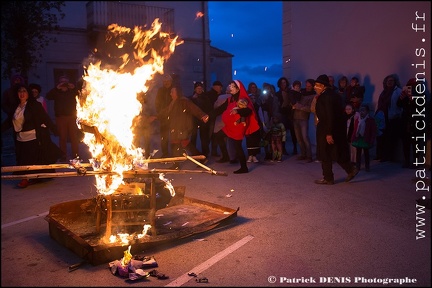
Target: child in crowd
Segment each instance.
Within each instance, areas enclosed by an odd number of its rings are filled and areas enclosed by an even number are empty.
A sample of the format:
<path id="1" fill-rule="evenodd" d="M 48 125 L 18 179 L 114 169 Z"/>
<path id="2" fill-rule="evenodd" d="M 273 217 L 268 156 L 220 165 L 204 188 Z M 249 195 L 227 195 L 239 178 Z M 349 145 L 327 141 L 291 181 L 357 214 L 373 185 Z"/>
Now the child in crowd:
<path id="1" fill-rule="evenodd" d="M 359 171 L 361 167 L 361 155 L 364 150 L 365 166 L 365 171 L 368 172 L 370 171 L 370 162 L 369 149 L 373 147 L 376 136 L 376 123 L 374 118 L 370 117 L 369 112 L 370 114 L 369 106 L 366 104 L 362 104 L 359 110 L 359 117 L 355 118 L 354 123 L 354 128 L 352 138 L 352 144 L 356 149 L 356 166 Z"/>
<path id="2" fill-rule="evenodd" d="M 286 136 L 286 129 L 284 125 L 281 121 L 281 119 L 280 115 L 276 114 L 272 117 L 272 125 L 269 130 L 271 142 L 272 152 L 272 162 L 274 161 L 281 162 L 283 150 L 282 143 L 285 142 Z"/>
<path id="3" fill-rule="evenodd" d="M 352 136 L 354 128 L 354 120 L 360 117 L 358 112 L 355 111 L 353 106 L 351 103 L 347 103 L 345 107 L 345 113 L 347 124 L 347 138 L 350 148 L 350 155 L 351 163 L 354 164 L 356 163 L 356 149 L 351 143 Z"/>

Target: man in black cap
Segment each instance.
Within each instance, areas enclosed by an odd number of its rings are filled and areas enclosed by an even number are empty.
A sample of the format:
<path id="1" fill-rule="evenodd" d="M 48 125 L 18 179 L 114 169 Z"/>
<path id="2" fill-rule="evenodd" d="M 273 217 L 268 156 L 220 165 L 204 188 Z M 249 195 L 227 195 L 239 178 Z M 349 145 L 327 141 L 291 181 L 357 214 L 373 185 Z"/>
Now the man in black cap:
<path id="1" fill-rule="evenodd" d="M 340 98 L 331 87 L 328 76 L 324 74 L 318 77 L 315 82 L 314 89 L 318 96 L 316 104 L 316 114 L 318 121 L 316 131 L 317 151 L 317 159 L 321 161 L 323 173 L 323 178 L 319 180 L 315 180 L 315 184 L 326 184 L 330 185 L 334 184 L 334 176 L 332 168 L 333 161 L 336 161 L 348 174 L 344 182 L 349 182 L 357 175 L 358 171 L 350 162 L 349 151 L 349 147 L 346 136 L 346 122 L 344 118 L 344 107 Z"/>

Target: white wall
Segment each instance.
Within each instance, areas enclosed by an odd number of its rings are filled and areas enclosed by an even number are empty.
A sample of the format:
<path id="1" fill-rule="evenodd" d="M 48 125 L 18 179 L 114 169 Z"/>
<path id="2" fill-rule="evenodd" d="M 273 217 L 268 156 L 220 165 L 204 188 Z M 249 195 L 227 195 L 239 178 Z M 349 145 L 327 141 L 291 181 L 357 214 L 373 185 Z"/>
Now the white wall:
<path id="1" fill-rule="evenodd" d="M 382 82 L 385 76 L 394 73 L 398 74 L 403 85 L 418 72 L 424 72 L 428 83 L 430 83 L 431 75 L 430 39 L 431 35 L 430 15 L 431 5 L 430 1 L 404 1 L 374 2 L 370 1 L 333 2 L 329 1 L 315 2 L 308 2 L 288 1 L 283 3 L 284 10 L 283 31 L 284 35 L 283 44 L 284 73 L 291 82 L 298 79 L 304 83 L 305 79 L 312 78 L 316 79 L 319 74 L 335 75 L 336 82 L 340 75 L 359 77 L 361 84 L 366 86 L 365 101 L 375 104 L 382 89 Z M 418 23 L 419 26 L 426 25 L 427 29 L 426 33 L 414 31 L 411 27 L 412 23 Z M 415 56 L 418 48 L 424 48 L 427 54 L 424 58 Z M 416 70 L 410 64 L 415 63 L 423 63 L 427 63 L 425 68 Z M 416 10 L 420 16 L 426 14 L 426 21 L 416 19 Z M 291 59 L 290 64 L 286 64 L 287 56 Z M 426 42 L 420 41 L 424 37 Z"/>
<path id="2" fill-rule="evenodd" d="M 375 109 L 385 76 L 394 73 L 399 75 L 403 87 L 410 78 L 416 77 L 416 73 L 424 73 L 418 78 L 426 78 L 428 90 L 426 94 L 430 98 L 431 62 L 431 1 L 398 1 L 380 2 L 364 1 L 334 2 L 330 1 L 312 2 L 287 1 L 283 3 L 283 60 L 283 73 L 292 83 L 295 79 L 303 82 L 309 78 L 315 79 L 321 74 L 333 75 L 336 80 L 343 75 L 349 78 L 355 76 L 359 77 L 361 85 L 366 86 L 365 102 L 372 104 L 371 108 Z M 311 118 L 310 125 L 310 133 L 311 141 L 315 144 L 315 127 Z M 415 32 L 411 27 L 412 23 L 417 23 L 419 27 L 426 26 L 426 32 Z M 425 52 L 424 57 L 416 56 L 416 49 L 424 48 Z M 424 67 L 413 68 L 412 64 L 426 63 Z M 416 18 L 416 13 L 421 16 L 425 15 L 425 21 Z M 424 37 L 426 42 L 421 42 Z"/>

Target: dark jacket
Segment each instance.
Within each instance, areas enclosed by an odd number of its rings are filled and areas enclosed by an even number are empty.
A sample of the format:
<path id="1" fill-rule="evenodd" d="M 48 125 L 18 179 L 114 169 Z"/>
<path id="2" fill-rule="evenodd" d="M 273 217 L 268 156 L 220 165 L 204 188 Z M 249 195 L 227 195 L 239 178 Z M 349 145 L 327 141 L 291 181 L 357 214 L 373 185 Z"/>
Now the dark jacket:
<path id="1" fill-rule="evenodd" d="M 347 114 L 345 115 L 347 123 L 347 125 L 349 120 L 349 126 L 347 126 L 347 139 L 350 144 L 351 142 L 352 136 L 354 129 L 354 125 L 355 113 L 357 113 L 353 110 L 354 111 L 350 114 Z"/>
<path id="2" fill-rule="evenodd" d="M 419 108 L 416 103 L 414 99 L 411 99 L 408 97 L 401 98 L 399 97 L 396 103 L 397 106 L 402 108 L 402 115 L 401 113 L 402 124 L 401 131 L 403 135 L 408 136 L 413 135 L 420 136 L 422 132 L 421 129 L 417 129 L 416 126 L 416 122 L 419 118 L 413 116 L 416 112 L 416 108 Z M 412 95 L 417 96 L 418 96 L 416 92 Z"/>
<path id="3" fill-rule="evenodd" d="M 279 112 L 284 115 L 290 120 L 294 119 L 293 118 L 293 112 L 292 105 L 294 105 L 295 104 L 297 99 L 295 99 L 300 97 L 300 94 L 297 94 L 298 92 L 294 90 L 288 90 L 286 91 L 286 95 L 287 99 L 284 99 L 282 92 L 282 90 L 278 90 L 275 95 L 278 100 L 279 108 Z"/>
<path id="4" fill-rule="evenodd" d="M 33 164 L 51 164 L 56 162 L 61 157 L 63 153 L 57 145 L 52 142 L 50 134 L 50 131 L 57 135 L 57 128 L 46 112 L 41 103 L 33 98 L 28 99 L 24 113 L 24 118 L 25 120 L 21 131 L 29 131 L 35 129 L 36 133 L 36 137 L 39 147 L 39 162 Z M 10 128 L 13 127 L 12 122 L 13 115 L 6 120 Z M 18 132 L 14 131 L 14 138 L 16 142 Z M 18 108 L 19 103 L 14 109 Z"/>
<path id="5" fill-rule="evenodd" d="M 323 161 L 337 161 L 344 162 L 349 161 L 349 147 L 346 132 L 346 119 L 344 116 L 344 107 L 339 95 L 334 90 L 326 89 L 320 96 L 319 94 L 316 104 L 316 114 L 318 121 L 316 132 L 317 150 L 317 159 Z M 335 144 L 328 144 L 326 140 L 326 135 L 332 135 Z"/>
<path id="6" fill-rule="evenodd" d="M 157 94 L 155 100 L 155 105 L 156 113 L 158 114 L 162 111 L 168 107 L 172 99 L 170 95 L 171 90 L 173 86 L 171 86 L 167 88 L 163 86 L 158 89 Z M 158 117 L 159 122 L 162 130 L 167 129 L 168 129 L 169 121 L 167 118 Z"/>
<path id="7" fill-rule="evenodd" d="M 352 104 L 354 109 L 357 111 L 361 105 L 361 104 L 363 101 L 365 92 L 365 88 L 364 86 L 356 85 L 354 86 L 349 86 L 347 87 L 347 91 L 346 98 L 347 96 L 346 103 L 350 103 Z"/>
<path id="8" fill-rule="evenodd" d="M 29 131 L 35 129 L 36 131 L 36 136 L 39 140 L 42 131 L 44 131 L 48 129 L 52 131 L 53 133 L 57 133 L 56 127 L 52 120 L 51 120 L 49 116 L 44 109 L 41 103 L 34 99 L 30 98 L 27 102 L 25 111 L 24 112 L 24 120 L 25 118 L 21 132 Z M 13 114 L 8 116 L 7 121 L 8 128 L 13 127 L 12 120 Z M 45 128 L 41 127 L 43 123 L 47 127 Z M 15 111 L 19 104 L 14 107 L 14 111 Z M 17 132 L 15 131 L 14 135 L 16 136 Z"/>
<path id="9" fill-rule="evenodd" d="M 191 138 L 194 122 L 194 118 L 200 119 L 207 114 L 203 111 L 190 100 L 183 95 L 175 100 L 172 100 L 170 104 L 158 114 L 158 119 L 162 118 L 167 119 L 169 116 L 170 141 L 175 143 L 181 140 L 186 140 Z"/>
<path id="10" fill-rule="evenodd" d="M 222 95 L 215 90 L 216 89 L 211 88 L 210 90 L 205 93 L 209 99 L 210 103 L 211 103 L 211 107 L 213 107 L 219 95 Z"/>
<path id="11" fill-rule="evenodd" d="M 204 93 L 199 94 L 198 93 L 196 98 L 195 98 L 192 96 L 189 97 L 190 100 L 202 110 L 206 113 L 210 113 L 213 109 L 213 106 L 214 102 L 211 102 L 209 95 L 203 92 Z"/>
<path id="12" fill-rule="evenodd" d="M 49 91 L 46 96 L 46 100 L 54 100 L 54 111 L 56 117 L 61 116 L 76 116 L 76 98 L 79 93 L 77 88 L 69 89 L 66 91 L 59 90 L 57 87 L 55 87 Z"/>
<path id="13" fill-rule="evenodd" d="M 172 88 L 172 86 L 167 88 L 164 86 L 163 86 L 158 89 L 157 94 L 155 100 L 155 108 L 157 113 L 159 113 L 169 105 L 172 99 L 170 95 L 170 92 Z"/>

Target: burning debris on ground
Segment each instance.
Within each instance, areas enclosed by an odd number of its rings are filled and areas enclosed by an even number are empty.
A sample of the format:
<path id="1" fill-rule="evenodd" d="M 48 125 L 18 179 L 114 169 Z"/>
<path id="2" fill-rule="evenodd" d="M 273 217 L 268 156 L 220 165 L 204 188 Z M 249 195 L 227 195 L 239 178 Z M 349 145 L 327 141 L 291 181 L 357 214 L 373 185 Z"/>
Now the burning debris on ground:
<path id="1" fill-rule="evenodd" d="M 160 280 L 164 280 L 169 278 L 166 274 L 161 273 L 157 270 L 152 268 L 158 267 L 158 264 L 153 256 L 147 256 L 137 255 L 133 256 L 130 252 L 131 246 L 129 246 L 127 250 L 124 251 L 124 256 L 120 260 L 116 260 L 109 263 L 109 267 L 112 274 L 123 278 L 127 278 L 127 280 L 134 281 L 150 277 L 148 276 L 155 277 Z M 151 271 L 144 271 L 143 269 L 153 269 Z"/>

